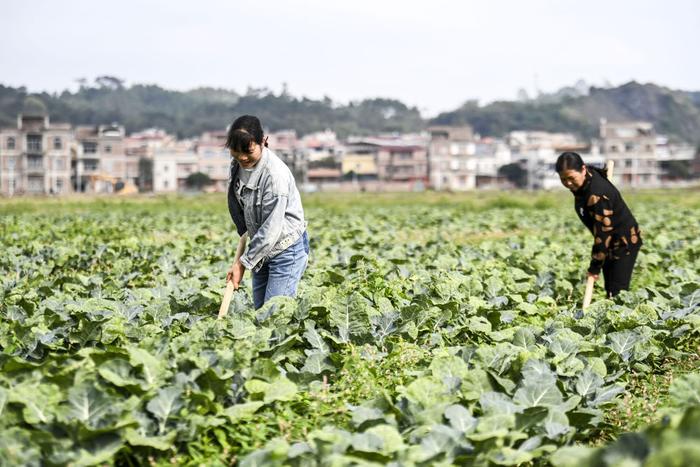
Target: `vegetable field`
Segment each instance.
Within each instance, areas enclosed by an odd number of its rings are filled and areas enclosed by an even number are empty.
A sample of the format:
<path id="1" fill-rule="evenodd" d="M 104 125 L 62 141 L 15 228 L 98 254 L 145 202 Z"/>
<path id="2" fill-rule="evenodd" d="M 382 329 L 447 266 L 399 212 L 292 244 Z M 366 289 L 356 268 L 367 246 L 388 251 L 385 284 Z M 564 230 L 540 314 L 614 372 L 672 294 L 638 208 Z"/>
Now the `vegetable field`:
<path id="1" fill-rule="evenodd" d="M 627 465 L 680 466 L 700 463 L 700 191 L 625 194 L 646 241 L 633 277 L 633 290 L 607 301 L 598 283 L 591 308 L 580 310 L 591 239 L 576 217 L 569 194 L 517 194 L 340 196 L 319 194 L 305 199 L 312 253 L 297 299 L 277 298 L 256 312 L 252 306 L 248 274 L 225 319 L 216 318 L 237 239 L 222 196 L 176 198 L 0 200 L 0 465 L 329 465 L 541 465 L 570 466 Z"/>

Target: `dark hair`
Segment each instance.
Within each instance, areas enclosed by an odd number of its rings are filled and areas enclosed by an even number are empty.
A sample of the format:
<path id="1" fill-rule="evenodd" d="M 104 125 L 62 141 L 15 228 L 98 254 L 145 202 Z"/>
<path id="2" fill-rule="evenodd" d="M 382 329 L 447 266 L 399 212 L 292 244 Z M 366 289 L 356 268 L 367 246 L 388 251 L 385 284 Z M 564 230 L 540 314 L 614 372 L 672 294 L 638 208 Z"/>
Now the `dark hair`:
<path id="1" fill-rule="evenodd" d="M 245 153 L 249 155 L 251 143 L 264 144 L 267 148 L 267 143 L 265 140 L 261 123 L 257 117 L 250 115 L 243 115 L 234 120 L 228 131 L 225 147 L 239 153 Z"/>
<path id="2" fill-rule="evenodd" d="M 574 152 L 563 152 L 558 158 L 556 162 L 555 168 L 558 173 L 567 170 L 574 170 L 579 172 L 583 169 L 584 163 L 581 157 L 578 153 Z"/>
<path id="3" fill-rule="evenodd" d="M 580 155 L 574 152 L 563 152 L 558 158 L 556 162 L 555 169 L 560 175 L 562 171 L 569 170 L 575 170 L 581 173 L 584 163 Z M 596 167 L 586 166 L 589 171 L 592 170 L 600 174 L 602 177 L 607 179 L 607 171 Z"/>

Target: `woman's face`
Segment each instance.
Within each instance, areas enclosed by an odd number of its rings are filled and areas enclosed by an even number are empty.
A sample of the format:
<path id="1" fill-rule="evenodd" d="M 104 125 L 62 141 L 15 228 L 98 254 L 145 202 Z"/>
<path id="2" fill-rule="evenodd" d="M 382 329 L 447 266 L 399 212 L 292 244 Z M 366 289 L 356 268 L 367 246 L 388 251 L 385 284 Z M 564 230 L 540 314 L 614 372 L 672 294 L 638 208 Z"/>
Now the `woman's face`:
<path id="1" fill-rule="evenodd" d="M 585 164 L 580 171 L 572 169 L 564 170 L 559 173 L 560 178 L 562 185 L 572 191 L 576 191 L 584 184 L 587 171 Z"/>
<path id="2" fill-rule="evenodd" d="M 235 152 L 232 148 L 230 151 L 231 156 L 239 163 L 242 168 L 246 169 L 250 169 L 254 167 L 260 159 L 262 155 L 262 145 L 252 142 L 250 148 L 250 153 L 245 153 Z"/>

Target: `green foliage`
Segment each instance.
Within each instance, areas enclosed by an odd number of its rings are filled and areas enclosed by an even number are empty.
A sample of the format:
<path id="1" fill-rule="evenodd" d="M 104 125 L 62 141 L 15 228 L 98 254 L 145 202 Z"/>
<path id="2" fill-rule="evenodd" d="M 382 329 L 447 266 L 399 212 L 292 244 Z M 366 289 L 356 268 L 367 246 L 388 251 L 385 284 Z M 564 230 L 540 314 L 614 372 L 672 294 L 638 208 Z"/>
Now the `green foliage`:
<path id="1" fill-rule="evenodd" d="M 211 185 L 213 182 L 210 177 L 206 174 L 201 172 L 196 172 L 189 175 L 188 176 L 185 181 L 186 185 L 191 188 L 201 189 L 206 186 Z"/>
<path id="2" fill-rule="evenodd" d="M 517 163 L 512 163 L 499 167 L 498 174 L 505 177 L 515 186 L 519 188 L 525 188 L 527 185 L 527 171 L 521 167 L 521 165 Z"/>
<path id="3" fill-rule="evenodd" d="M 37 93 L 30 96 L 47 109 L 53 121 L 61 121 L 75 124 L 99 124 L 118 122 L 124 125 L 128 133 L 157 126 L 181 137 L 195 137 L 206 131 L 224 129 L 236 115 L 253 114 L 258 115 L 270 131 L 294 128 L 300 135 L 332 128 L 342 137 L 352 134 L 363 135 L 379 132 L 410 132 L 419 130 L 425 125 L 418 110 L 393 99 L 367 99 L 345 105 L 338 105 L 327 98 L 320 100 L 292 97 L 285 93 L 275 94 L 267 89 L 250 89 L 243 95 L 224 89 L 200 88 L 185 92 L 171 91 L 152 85 L 137 84 L 127 87 L 117 78 L 107 76 L 98 78 L 93 86 L 85 83 L 75 92 L 65 91 L 59 94 Z M 0 126 L 15 126 L 17 114 L 22 111 L 24 101 L 29 94 L 25 88 L 13 88 L 0 85 Z"/>
<path id="4" fill-rule="evenodd" d="M 13 126 L 27 96 L 39 101 L 39 106 L 48 110 L 52 119 L 76 124 L 99 124 L 119 122 L 130 132 L 153 127 L 162 128 L 181 137 L 195 137 L 206 131 L 225 128 L 235 116 L 247 113 L 258 115 L 269 130 L 295 129 L 301 135 L 330 128 L 337 132 L 339 136 L 375 134 L 379 132 L 411 132 L 423 129 L 432 124 L 471 124 L 479 134 L 500 137 L 513 130 L 537 130 L 575 133 L 584 138 L 597 137 L 600 117 L 612 120 L 651 120 L 658 132 L 689 142 L 698 143 L 700 131 L 700 101 L 696 93 L 672 90 L 654 85 L 631 82 L 615 88 L 591 88 L 589 93 L 571 92 L 565 88 L 558 93 L 524 101 L 499 101 L 480 107 L 476 101 L 469 101 L 453 111 L 445 112 L 426 122 L 418 110 L 394 99 L 376 98 L 340 105 L 327 97 L 319 100 L 291 96 L 284 91 L 277 94 L 265 88 L 250 88 L 243 94 L 224 89 L 200 88 L 185 92 L 171 91 L 152 85 L 137 84 L 126 87 L 121 79 L 102 75 L 93 84 L 83 81 L 78 91 L 55 94 L 42 93 L 30 94 L 24 87 L 16 88 L 0 85 L 0 126 Z"/>
<path id="5" fill-rule="evenodd" d="M 695 457 L 698 385 L 697 373 L 675 379 L 669 392 L 668 421 L 660 428 L 623 438 L 599 451 L 587 447 L 609 423 L 607 415 L 619 405 L 633 374 L 654 374 L 667 359 L 697 353 L 700 330 L 700 232 L 695 222 L 700 206 L 695 192 L 627 197 L 645 231 L 645 245 L 635 272 L 634 289 L 608 301 L 599 286 L 592 306 L 583 314 L 580 309 L 590 238 L 570 211 L 571 198 L 566 193 L 524 200 L 495 195 L 463 196 L 403 194 L 399 197 L 324 196 L 305 199 L 313 255 L 296 299 L 276 298 L 257 311 L 251 307 L 249 275 L 232 302 L 227 319 L 216 320 L 225 274 L 237 242 L 221 195 L 137 199 L 7 201 L 2 203 L 0 284 L 0 463 L 93 465 L 108 462 L 137 465 L 148 463 L 272 465 L 370 464 L 437 465 L 513 465 L 577 459 L 641 459 L 650 462 L 681 462 Z"/>

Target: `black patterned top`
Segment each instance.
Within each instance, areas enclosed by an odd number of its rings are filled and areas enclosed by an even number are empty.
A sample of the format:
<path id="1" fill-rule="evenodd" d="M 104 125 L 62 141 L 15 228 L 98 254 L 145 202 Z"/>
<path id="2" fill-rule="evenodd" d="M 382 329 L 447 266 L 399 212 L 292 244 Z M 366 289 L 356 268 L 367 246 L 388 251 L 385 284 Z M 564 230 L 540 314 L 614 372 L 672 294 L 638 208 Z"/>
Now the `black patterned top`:
<path id="1" fill-rule="evenodd" d="M 588 168 L 585 181 L 581 188 L 574 192 L 575 200 L 575 208 L 578 216 L 594 236 L 594 242 L 592 248 L 590 265 L 588 271 L 593 274 L 599 274 L 604 262 L 621 258 L 642 245 L 641 233 L 636 220 L 622 198 L 619 192 L 609 180 L 604 177 L 595 169 Z"/>

